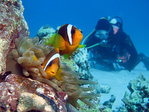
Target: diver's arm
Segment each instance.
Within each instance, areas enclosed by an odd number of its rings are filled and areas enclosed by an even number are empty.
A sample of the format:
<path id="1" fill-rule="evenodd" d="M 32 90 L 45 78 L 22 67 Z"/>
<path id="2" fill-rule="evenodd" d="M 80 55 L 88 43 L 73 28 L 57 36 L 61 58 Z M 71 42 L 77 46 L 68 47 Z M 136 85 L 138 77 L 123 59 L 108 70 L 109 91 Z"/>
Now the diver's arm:
<path id="1" fill-rule="evenodd" d="M 138 55 L 137 51 L 129 36 L 127 36 L 125 40 L 125 44 L 123 44 L 127 47 L 126 48 L 130 54 L 135 56 Z"/>
<path id="2" fill-rule="evenodd" d="M 136 49 L 131 40 L 129 36 L 127 36 L 124 41 L 124 44 L 123 44 L 126 50 L 126 52 L 130 53 L 127 55 L 129 55 L 129 59 L 124 63 L 123 64 L 123 65 L 126 69 L 130 71 L 139 63 L 138 58 L 138 54 Z"/>

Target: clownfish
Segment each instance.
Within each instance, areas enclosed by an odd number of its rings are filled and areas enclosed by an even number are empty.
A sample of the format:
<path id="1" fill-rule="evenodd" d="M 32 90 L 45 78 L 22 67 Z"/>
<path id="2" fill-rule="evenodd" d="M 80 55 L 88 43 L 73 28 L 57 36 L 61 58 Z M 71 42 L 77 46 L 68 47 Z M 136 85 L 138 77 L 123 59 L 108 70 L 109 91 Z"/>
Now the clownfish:
<path id="1" fill-rule="evenodd" d="M 62 25 L 58 31 L 50 38 L 48 42 L 45 43 L 48 45 L 50 45 L 54 47 L 54 48 L 58 48 L 60 51 L 60 55 L 64 55 L 65 58 L 69 57 L 72 53 L 75 49 L 76 50 L 77 47 L 81 48 L 85 46 L 84 45 L 80 45 L 81 39 L 82 41 L 83 36 L 82 32 L 74 26 L 70 24 L 66 24 Z"/>
<path id="2" fill-rule="evenodd" d="M 60 49 L 56 48 L 54 49 L 46 56 L 45 60 L 42 65 L 41 65 L 44 71 L 45 71 L 47 75 L 48 76 L 44 78 L 49 79 L 50 79 L 54 77 L 58 80 L 62 80 L 62 73 L 61 75 L 62 70 L 60 68 L 60 62 L 59 64 L 60 57 L 59 50 Z"/>

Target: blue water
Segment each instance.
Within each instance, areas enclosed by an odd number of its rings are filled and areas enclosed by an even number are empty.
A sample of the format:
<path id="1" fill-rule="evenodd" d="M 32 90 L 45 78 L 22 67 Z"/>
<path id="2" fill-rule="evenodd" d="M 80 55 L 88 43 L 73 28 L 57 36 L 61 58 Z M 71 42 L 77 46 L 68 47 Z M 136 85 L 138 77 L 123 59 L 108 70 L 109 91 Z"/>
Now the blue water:
<path id="1" fill-rule="evenodd" d="M 80 29 L 82 29 L 84 37 L 88 35 L 94 28 L 99 18 L 105 16 L 119 16 L 123 19 L 124 23 L 124 30 L 131 38 L 138 52 L 143 52 L 149 56 L 149 12 L 148 14 L 149 8 L 149 0 L 72 0 L 41 0 L 22 0 L 25 9 L 24 14 L 26 20 L 29 26 L 30 33 L 30 37 L 35 37 L 36 34 L 40 27 L 48 24 L 49 25 L 54 28 L 58 28 L 56 27 L 68 23 L 70 23 L 76 26 Z"/>

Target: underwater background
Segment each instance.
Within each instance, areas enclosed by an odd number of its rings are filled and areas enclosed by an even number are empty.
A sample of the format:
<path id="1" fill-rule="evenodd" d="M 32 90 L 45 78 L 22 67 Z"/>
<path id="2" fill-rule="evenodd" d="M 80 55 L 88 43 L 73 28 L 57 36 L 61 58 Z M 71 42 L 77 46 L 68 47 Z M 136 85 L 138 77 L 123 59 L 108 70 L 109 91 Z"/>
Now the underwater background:
<path id="1" fill-rule="evenodd" d="M 83 31 L 84 38 L 94 29 L 94 27 L 99 19 L 104 16 L 120 16 L 124 22 L 124 31 L 129 34 L 137 50 L 149 56 L 148 45 L 148 1 L 104 1 L 49 1 L 45 0 L 41 1 L 35 1 L 23 0 L 23 6 L 22 4 L 22 0 L 0 0 L 0 44 L 0 112 L 8 111 L 17 112 L 48 111 L 59 111 L 64 112 L 69 111 L 78 112 L 149 112 L 149 70 L 146 65 L 148 65 L 147 61 L 148 57 L 146 57 L 131 71 L 119 69 L 115 71 L 109 70 L 104 70 L 96 65 L 96 60 L 89 60 L 87 48 L 79 48 L 75 50 L 76 46 L 71 49 L 61 49 L 61 44 L 66 42 L 62 40 L 62 37 L 56 34 L 46 41 L 48 36 L 44 33 L 40 33 L 44 36 L 44 40 L 39 40 L 40 37 L 39 32 L 42 27 L 45 31 L 48 27 L 45 25 L 49 25 L 55 29 L 50 28 L 49 34 L 54 33 L 57 26 L 65 25 L 58 30 L 60 34 L 63 28 L 74 28 L 70 24 L 65 23 L 70 23 Z M 79 29 L 75 29 L 80 38 L 74 38 L 79 44 L 83 36 Z M 71 53 L 73 54 L 68 58 L 60 55 Z M 36 36 L 38 31 L 39 38 Z M 67 48 L 73 46 L 67 45 Z M 58 48 L 53 49 L 53 47 L 59 47 Z M 45 65 L 47 62 L 49 66 Z"/>
<path id="2" fill-rule="evenodd" d="M 37 32 L 42 26 L 49 25 L 55 29 L 59 26 L 64 25 L 62 24 L 70 23 L 83 31 L 83 34 L 85 38 L 94 28 L 97 22 L 101 17 L 106 16 L 120 16 L 123 20 L 124 24 L 123 26 L 124 30 L 131 38 L 138 52 L 142 52 L 148 56 L 149 56 L 149 25 L 149 15 L 148 13 L 149 9 L 148 4 L 149 6 L 149 1 L 147 0 L 141 0 L 143 1 L 137 0 L 87 0 L 74 0 L 76 1 L 68 0 L 42 0 L 44 1 L 36 0 L 22 0 L 25 9 L 24 12 L 24 16 L 28 24 L 30 32 L 30 37 L 35 37 L 37 33 Z"/>

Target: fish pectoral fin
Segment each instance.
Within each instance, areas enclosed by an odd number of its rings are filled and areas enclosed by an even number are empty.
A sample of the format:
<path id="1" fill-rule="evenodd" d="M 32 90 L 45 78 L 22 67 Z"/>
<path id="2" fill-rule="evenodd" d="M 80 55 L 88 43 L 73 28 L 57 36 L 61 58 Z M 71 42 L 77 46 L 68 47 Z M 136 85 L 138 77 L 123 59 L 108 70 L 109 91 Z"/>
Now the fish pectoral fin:
<path id="1" fill-rule="evenodd" d="M 72 55 L 70 54 L 64 54 L 64 59 L 66 59 L 70 56 Z"/>
<path id="2" fill-rule="evenodd" d="M 79 45 L 78 48 L 82 48 L 86 47 L 86 45 Z"/>
<path id="3" fill-rule="evenodd" d="M 34 54 L 32 58 L 33 58 L 33 61 L 38 61 L 38 59 Z"/>
<path id="4" fill-rule="evenodd" d="M 62 69 L 59 69 L 56 74 L 55 77 L 58 81 L 59 81 L 63 80 L 62 71 Z"/>
<path id="5" fill-rule="evenodd" d="M 62 36 L 56 33 L 54 38 L 55 38 L 52 43 L 52 44 L 55 48 L 59 48 L 59 50 L 63 50 L 66 49 L 66 45 L 65 41 Z"/>

